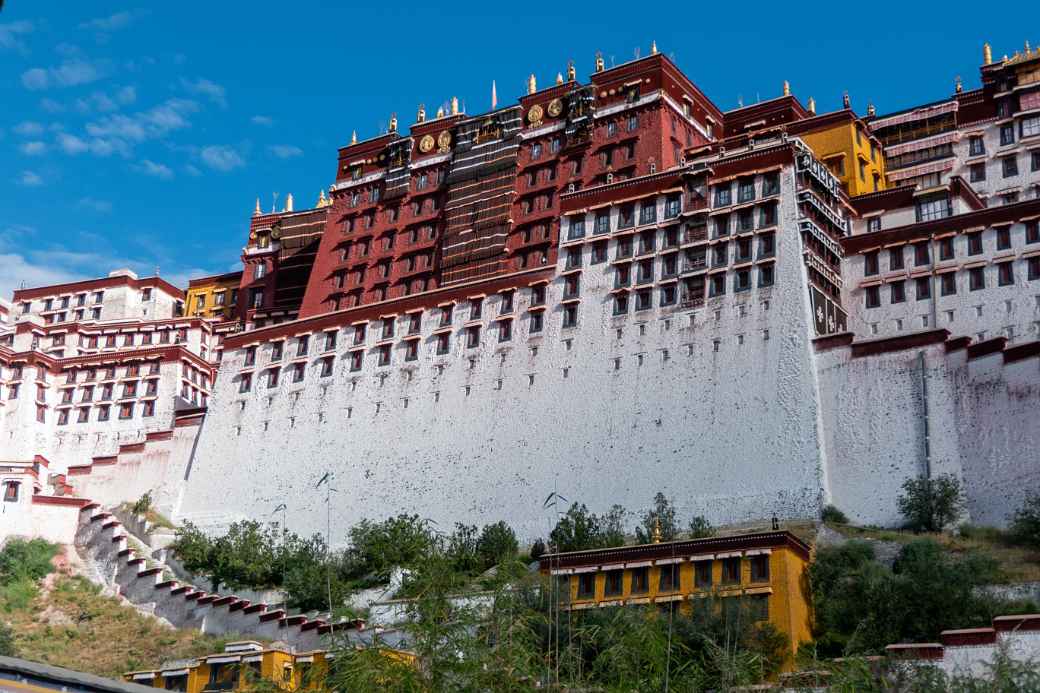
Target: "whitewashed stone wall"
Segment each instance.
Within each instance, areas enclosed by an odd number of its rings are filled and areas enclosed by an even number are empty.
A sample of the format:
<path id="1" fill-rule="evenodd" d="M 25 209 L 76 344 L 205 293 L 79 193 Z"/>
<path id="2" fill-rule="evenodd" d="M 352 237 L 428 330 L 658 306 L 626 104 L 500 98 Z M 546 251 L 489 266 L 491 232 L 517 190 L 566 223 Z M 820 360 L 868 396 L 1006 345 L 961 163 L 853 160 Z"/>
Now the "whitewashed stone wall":
<path id="1" fill-rule="evenodd" d="M 497 342 L 497 297 L 487 298 L 481 347 L 466 350 L 461 328 L 453 333 L 450 355 L 435 357 L 432 313 L 424 318 L 421 359 L 405 364 L 398 344 L 390 367 L 379 368 L 371 350 L 360 373 L 351 373 L 346 355 L 351 330 L 340 330 L 334 375 L 323 380 L 313 348 L 304 382 L 295 385 L 285 370 L 276 388 L 267 389 L 261 372 L 269 358 L 269 347 L 261 348 L 252 393 L 238 394 L 244 351 L 226 351 L 192 466 L 178 518 L 216 528 L 242 517 L 265 517 L 283 502 L 289 506 L 289 530 L 306 533 L 325 529 L 325 515 L 316 482 L 328 471 L 334 472 L 333 534 L 341 542 L 348 527 L 363 518 L 380 518 L 398 512 L 417 512 L 447 530 L 456 521 L 482 523 L 505 519 L 526 539 L 546 535 L 556 519 L 542 504 L 552 491 L 601 513 L 617 502 L 635 511 L 647 507 L 659 489 L 674 499 L 681 515 L 703 514 L 716 523 L 769 516 L 804 517 L 817 515 L 823 487 L 819 420 L 805 272 L 795 218 L 792 170 L 783 171 L 776 286 L 713 299 L 697 311 L 661 309 L 613 317 L 609 265 L 584 266 L 578 326 L 561 328 L 562 277 L 549 286 L 545 332 L 539 337 L 528 334 L 528 291 L 519 292 L 512 341 Z M 460 307 L 455 326 L 468 317 Z"/>

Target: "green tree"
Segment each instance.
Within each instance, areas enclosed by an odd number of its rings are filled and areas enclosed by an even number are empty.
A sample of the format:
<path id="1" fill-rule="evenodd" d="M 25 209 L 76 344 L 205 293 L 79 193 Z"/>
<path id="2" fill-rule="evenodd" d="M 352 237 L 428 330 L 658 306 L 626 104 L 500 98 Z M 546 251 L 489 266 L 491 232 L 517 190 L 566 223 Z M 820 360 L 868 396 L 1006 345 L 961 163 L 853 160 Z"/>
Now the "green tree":
<path id="1" fill-rule="evenodd" d="M 500 521 L 484 527 L 477 542 L 477 551 L 484 569 L 500 564 L 517 556 L 519 549 L 516 533 L 504 522 Z"/>
<path id="2" fill-rule="evenodd" d="M 351 546 L 347 553 L 351 564 L 350 574 L 354 578 L 371 583 L 386 582 L 395 567 L 410 567 L 420 563 L 434 548 L 436 541 L 426 522 L 417 515 L 402 514 L 381 522 L 373 522 L 366 519 L 351 528 L 349 533 Z"/>
<path id="3" fill-rule="evenodd" d="M 1015 511 L 1010 520 L 1009 531 L 1011 538 L 1016 542 L 1040 550 L 1040 493 L 1034 493 L 1027 496 L 1022 506 Z"/>
<path id="4" fill-rule="evenodd" d="M 608 514 L 602 519 L 589 511 L 584 504 L 574 503 L 559 520 L 550 534 L 550 539 L 555 551 L 561 552 L 601 548 L 623 544 L 624 536 L 620 523 L 625 511 L 619 506 L 614 506 Z"/>
<path id="5" fill-rule="evenodd" d="M 0 620 L 0 656 L 15 657 L 17 653 L 14 643 L 12 629 Z"/>
<path id="6" fill-rule="evenodd" d="M 712 524 L 703 516 L 697 514 L 690 522 L 688 528 L 688 534 L 691 539 L 706 538 L 714 536 L 716 532 Z"/>
<path id="7" fill-rule="evenodd" d="M 834 505 L 828 504 L 823 509 L 821 515 L 821 521 L 826 522 L 841 524 L 848 524 L 849 521 L 846 515 Z"/>
<path id="8" fill-rule="evenodd" d="M 0 550 L 0 585 L 4 585 L 21 580 L 36 581 L 44 577 L 53 571 L 52 560 L 58 551 L 58 546 L 39 538 L 29 540 L 18 538 L 14 538 L 7 541 Z"/>
<path id="9" fill-rule="evenodd" d="M 654 498 L 653 505 L 651 509 L 642 514 L 640 525 L 636 527 L 636 542 L 642 544 L 651 543 L 655 534 L 655 530 L 659 523 L 662 541 L 669 541 L 675 539 L 678 534 L 678 528 L 676 520 L 676 512 L 671 502 L 666 498 L 662 492 L 658 492 Z"/>
<path id="10" fill-rule="evenodd" d="M 483 563 L 478 553 L 478 544 L 479 534 L 476 526 L 456 523 L 455 529 L 448 539 L 447 548 L 447 556 L 456 572 L 468 575 L 475 575 L 483 570 Z"/>
<path id="11" fill-rule="evenodd" d="M 897 505 L 901 513 L 907 521 L 907 526 L 914 531 L 939 532 L 959 517 L 964 505 L 961 482 L 951 474 L 945 474 L 934 478 L 923 477 L 909 478 L 903 483 L 903 494 L 897 498 Z"/>

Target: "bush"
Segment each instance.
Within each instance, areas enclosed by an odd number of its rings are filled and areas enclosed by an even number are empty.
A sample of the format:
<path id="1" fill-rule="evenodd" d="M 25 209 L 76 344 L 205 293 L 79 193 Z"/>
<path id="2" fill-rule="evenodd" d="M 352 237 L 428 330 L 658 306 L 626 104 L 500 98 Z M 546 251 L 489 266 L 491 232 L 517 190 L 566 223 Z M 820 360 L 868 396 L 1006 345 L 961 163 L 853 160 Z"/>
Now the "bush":
<path id="1" fill-rule="evenodd" d="M 554 551 L 561 552 L 583 550 L 624 545 L 624 535 L 619 526 L 625 510 L 616 505 L 609 514 L 602 519 L 589 511 L 584 504 L 573 503 L 564 516 L 560 518 L 550 534 L 550 538 Z"/>
<path id="2" fill-rule="evenodd" d="M 477 542 L 477 551 L 485 570 L 513 558 L 518 554 L 519 548 L 517 538 L 514 532 L 506 523 L 501 521 L 484 527 Z"/>
<path id="3" fill-rule="evenodd" d="M 391 571 L 396 567 L 407 567 L 416 565 L 431 552 L 435 545 L 435 539 L 426 522 L 417 515 L 402 514 L 379 523 L 364 520 L 350 529 L 351 548 L 347 551 L 350 564 L 350 575 L 355 578 L 362 578 L 376 582 L 384 582 L 389 579 Z"/>
<path id="4" fill-rule="evenodd" d="M 1040 550 L 1040 493 L 1035 494 L 1029 494 L 1021 507 L 1015 511 L 1011 518 L 1009 529 L 1009 534 L 1013 541 Z"/>
<path id="5" fill-rule="evenodd" d="M 653 541 L 657 527 L 660 526 L 661 541 L 669 541 L 677 538 L 678 530 L 675 510 L 672 503 L 659 491 L 654 497 L 653 508 L 642 514 L 640 526 L 636 526 L 636 542 L 642 544 L 647 544 Z"/>
<path id="6" fill-rule="evenodd" d="M 4 623 L 0 621 L 0 656 L 13 657 L 17 655 L 14 643 L 12 630 Z"/>
<path id="7" fill-rule="evenodd" d="M 716 532 L 713 526 L 704 516 L 698 515 L 691 520 L 688 527 L 688 534 L 690 539 L 707 538 L 714 536 Z"/>
<path id="8" fill-rule="evenodd" d="M 147 491 L 130 507 L 132 512 L 137 515 L 146 515 L 152 508 L 153 498 L 152 500 L 151 491 Z"/>
<path id="9" fill-rule="evenodd" d="M 59 549 L 56 545 L 39 538 L 30 540 L 16 538 L 8 541 L 0 551 L 0 585 L 4 585 L 21 580 L 26 580 L 34 582 L 48 575 L 53 569 L 51 562 Z"/>
<path id="10" fill-rule="evenodd" d="M 530 551 L 530 558 L 534 561 L 539 560 L 542 556 L 546 554 L 546 547 L 544 541 L 539 537 L 533 544 Z"/>
<path id="11" fill-rule="evenodd" d="M 846 515 L 834 505 L 828 504 L 823 509 L 821 515 L 821 520 L 825 522 L 841 524 L 848 524 L 849 521 Z"/>
<path id="12" fill-rule="evenodd" d="M 907 527 L 916 532 L 940 532 L 959 517 L 964 505 L 962 488 L 959 480 L 952 475 L 946 474 L 934 478 L 920 477 L 907 479 L 902 486 L 904 493 L 897 498 L 898 508 L 907 521 Z"/>

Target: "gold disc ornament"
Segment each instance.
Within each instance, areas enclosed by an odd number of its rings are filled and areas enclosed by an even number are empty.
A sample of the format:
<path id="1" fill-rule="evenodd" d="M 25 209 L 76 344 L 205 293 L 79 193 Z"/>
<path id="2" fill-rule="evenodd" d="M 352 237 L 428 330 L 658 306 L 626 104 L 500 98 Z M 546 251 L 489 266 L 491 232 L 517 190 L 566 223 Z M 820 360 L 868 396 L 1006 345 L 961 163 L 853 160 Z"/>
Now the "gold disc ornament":
<path id="1" fill-rule="evenodd" d="M 427 134 L 421 138 L 419 144 L 419 148 L 422 153 L 427 153 L 433 150 L 435 145 L 435 141 L 432 135 Z"/>
<path id="2" fill-rule="evenodd" d="M 540 123 L 543 117 L 543 110 L 541 106 L 536 104 L 530 108 L 527 114 L 528 123 L 535 124 Z"/>
<path id="3" fill-rule="evenodd" d="M 547 113 L 552 117 L 558 117 L 562 113 L 563 107 L 562 101 L 558 98 L 553 100 L 548 104 Z"/>
<path id="4" fill-rule="evenodd" d="M 451 134 L 446 130 L 438 134 L 437 142 L 439 146 L 442 151 L 447 151 L 451 144 L 452 140 Z"/>

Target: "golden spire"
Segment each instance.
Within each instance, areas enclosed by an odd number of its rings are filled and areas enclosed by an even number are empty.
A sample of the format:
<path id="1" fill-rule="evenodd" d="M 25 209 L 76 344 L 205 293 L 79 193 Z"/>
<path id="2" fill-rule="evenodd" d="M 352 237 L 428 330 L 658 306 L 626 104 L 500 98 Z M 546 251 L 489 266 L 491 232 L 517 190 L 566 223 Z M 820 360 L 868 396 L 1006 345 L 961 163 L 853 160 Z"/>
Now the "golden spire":
<path id="1" fill-rule="evenodd" d="M 661 518 L 657 517 L 654 524 L 652 535 L 652 543 L 657 544 L 661 543 L 662 539 L 662 533 L 660 519 Z"/>
<path id="2" fill-rule="evenodd" d="M 441 107 L 439 107 L 436 113 L 436 118 L 440 118 L 444 117 L 445 113 L 444 108 L 442 105 Z"/>
<path id="3" fill-rule="evenodd" d="M 356 144 L 357 142 L 357 137 L 356 130 L 353 130 L 352 133 L 351 140 L 351 144 Z"/>
<path id="4" fill-rule="evenodd" d="M 810 96 L 807 103 L 807 109 L 810 114 L 815 115 L 816 113 L 816 103 L 814 98 Z"/>
<path id="5" fill-rule="evenodd" d="M 256 203 L 254 212 L 254 216 L 258 216 L 262 214 L 259 197 L 256 198 Z"/>
<path id="6" fill-rule="evenodd" d="M 562 73 L 558 72 L 557 76 L 556 77 L 556 85 L 560 85 L 564 83 L 564 81 Z"/>
<path id="7" fill-rule="evenodd" d="M 321 189 L 320 192 L 319 197 L 315 206 L 317 208 L 321 208 L 327 206 L 328 201 L 325 195 L 324 189 Z"/>
<path id="8" fill-rule="evenodd" d="M 294 201 L 292 193 L 288 193 L 286 199 L 285 205 L 284 212 L 294 212 Z"/>
<path id="9" fill-rule="evenodd" d="M 424 104 L 419 104 L 417 115 L 417 122 L 424 122 L 426 119 L 426 113 Z"/>
<path id="10" fill-rule="evenodd" d="M 1028 40 L 1026 40 L 1024 46 L 1025 54 L 1028 55 L 1031 53 L 1031 49 L 1030 44 Z"/>
<path id="11" fill-rule="evenodd" d="M 987 41 L 983 46 L 983 61 L 984 65 L 988 65 L 992 64 L 992 52 L 990 44 Z"/>
<path id="12" fill-rule="evenodd" d="M 652 40 L 651 47 L 651 55 L 654 55 L 658 53 L 658 51 L 655 40 Z"/>
<path id="13" fill-rule="evenodd" d="M 788 81 L 784 79 L 783 86 L 783 96 L 790 96 L 791 92 L 790 91 L 790 86 Z"/>
<path id="14" fill-rule="evenodd" d="M 459 114 L 459 102 L 457 97 L 453 96 L 451 100 L 451 115 L 455 115 Z"/>
<path id="15" fill-rule="evenodd" d="M 537 90 L 535 74 L 531 73 L 528 79 L 528 83 L 527 87 L 528 91 L 528 94 L 534 94 Z"/>
<path id="16" fill-rule="evenodd" d="M 596 53 L 595 68 L 595 72 L 601 72 L 604 70 L 605 66 L 601 51 Z"/>
<path id="17" fill-rule="evenodd" d="M 576 69 L 573 60 L 569 60 L 567 68 L 567 81 L 576 81 Z"/>
<path id="18" fill-rule="evenodd" d="M 874 105 L 872 103 L 868 103 L 867 112 L 868 117 L 872 117 L 876 116 L 876 109 Z"/>
<path id="19" fill-rule="evenodd" d="M 958 75 L 955 79 L 955 93 L 963 93 L 963 86 L 961 77 Z"/>
<path id="20" fill-rule="evenodd" d="M 397 132 L 397 125 L 398 123 L 396 113 L 392 113 L 389 124 L 389 132 L 393 133 Z"/>

